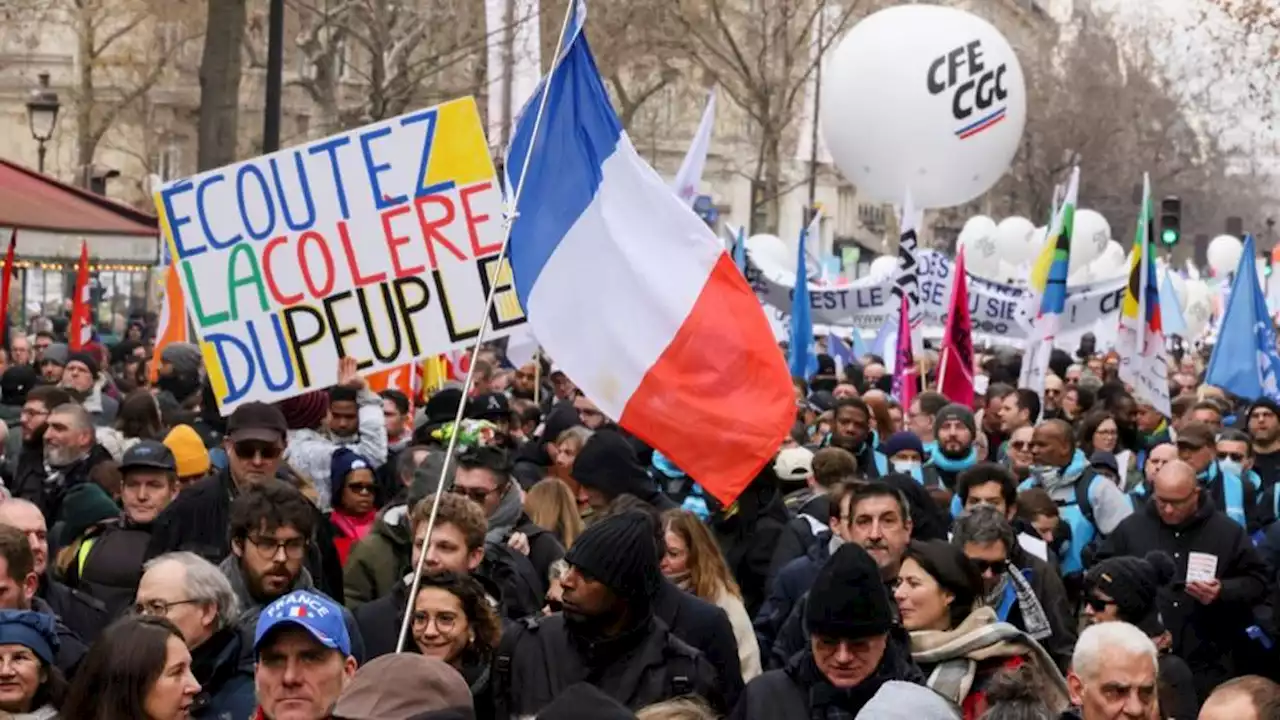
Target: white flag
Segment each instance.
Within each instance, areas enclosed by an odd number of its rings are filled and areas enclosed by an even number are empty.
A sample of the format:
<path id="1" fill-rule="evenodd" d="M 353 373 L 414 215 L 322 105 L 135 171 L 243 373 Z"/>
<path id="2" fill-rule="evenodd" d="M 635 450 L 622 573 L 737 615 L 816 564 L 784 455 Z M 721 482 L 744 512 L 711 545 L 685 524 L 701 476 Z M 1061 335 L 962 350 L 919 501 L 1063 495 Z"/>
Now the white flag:
<path id="1" fill-rule="evenodd" d="M 913 355 L 918 359 L 922 357 L 925 350 L 923 333 L 924 313 L 920 297 L 919 270 L 917 253 L 918 241 L 918 229 L 922 223 L 922 212 L 915 209 L 911 194 L 908 189 L 905 195 L 900 218 L 900 239 L 898 253 L 898 266 L 892 293 L 896 298 L 906 297 Z"/>
<path id="2" fill-rule="evenodd" d="M 673 188 L 677 195 L 688 205 L 692 206 L 697 196 L 708 153 L 714 126 L 716 96 L 714 88 L 710 92 L 704 112 L 692 141 L 673 182 Z"/>

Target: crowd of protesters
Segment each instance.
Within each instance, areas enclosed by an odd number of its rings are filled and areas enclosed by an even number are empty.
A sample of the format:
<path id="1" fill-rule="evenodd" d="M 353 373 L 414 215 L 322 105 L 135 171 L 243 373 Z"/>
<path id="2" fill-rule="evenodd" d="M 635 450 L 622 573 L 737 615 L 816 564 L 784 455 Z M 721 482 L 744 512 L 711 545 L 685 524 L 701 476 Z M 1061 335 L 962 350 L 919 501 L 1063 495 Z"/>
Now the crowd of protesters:
<path id="1" fill-rule="evenodd" d="M 979 357 L 978 399 L 969 407 L 927 390 L 903 408 L 892 397 L 882 359 L 868 356 L 838 372 L 825 354 L 814 377 L 796 380 L 796 427 L 742 495 L 727 508 L 667 458 L 616 424 L 545 358 L 512 367 L 497 345 L 480 350 L 469 394 L 456 382 L 415 401 L 394 389 L 375 394 L 346 357 L 335 386 L 272 404 L 248 402 L 221 416 L 195 345 L 169 344 L 153 369 L 141 326 L 111 349 L 92 342 L 75 353 L 49 333 L 11 337 L 0 377 L 0 448 L 0 712 L 16 718 L 119 719 L 581 718 L 830 720 L 873 718 L 1032 720 L 1280 718 L 1280 633 L 1272 611 L 1280 601 L 1280 405 L 1233 397 L 1201 382 L 1201 362 L 1188 355 L 1171 368 L 1172 418 L 1139 400 L 1116 379 L 1116 356 L 1055 352 L 1043 394 L 1016 387 L 1020 358 L 1009 351 Z"/>

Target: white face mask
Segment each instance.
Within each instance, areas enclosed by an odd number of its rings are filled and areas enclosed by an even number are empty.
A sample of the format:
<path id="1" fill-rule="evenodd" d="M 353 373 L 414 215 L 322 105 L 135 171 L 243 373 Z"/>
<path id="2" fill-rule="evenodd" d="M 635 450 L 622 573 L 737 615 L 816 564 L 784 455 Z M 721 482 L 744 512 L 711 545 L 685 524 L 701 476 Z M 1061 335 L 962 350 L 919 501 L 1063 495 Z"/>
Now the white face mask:
<path id="1" fill-rule="evenodd" d="M 895 470 L 902 473 L 911 474 L 919 472 L 922 466 L 921 462 L 912 460 L 894 460 L 892 463 Z"/>
<path id="2" fill-rule="evenodd" d="M 1224 460 L 1219 460 L 1218 463 L 1223 472 L 1233 474 L 1239 477 L 1243 477 L 1244 468 L 1242 463 L 1231 459 Z"/>

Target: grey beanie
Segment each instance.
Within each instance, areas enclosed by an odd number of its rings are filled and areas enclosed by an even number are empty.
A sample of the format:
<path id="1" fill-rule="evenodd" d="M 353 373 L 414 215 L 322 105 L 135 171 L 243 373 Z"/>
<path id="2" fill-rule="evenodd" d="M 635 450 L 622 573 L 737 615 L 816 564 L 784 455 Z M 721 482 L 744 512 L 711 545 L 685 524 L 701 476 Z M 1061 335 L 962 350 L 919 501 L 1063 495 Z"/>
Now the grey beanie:
<path id="1" fill-rule="evenodd" d="M 161 360 L 173 366 L 174 370 L 179 373 L 190 374 L 198 374 L 203 364 L 203 358 L 199 349 L 194 343 L 176 342 L 168 345 L 161 351 Z"/>
<path id="2" fill-rule="evenodd" d="M 883 684 L 872 698 L 857 714 L 855 720 L 921 720 L 927 718 L 931 720 L 960 720 L 961 714 L 957 708 L 944 697 L 925 686 L 899 681 L 890 681 Z"/>
<path id="3" fill-rule="evenodd" d="M 43 353 L 41 362 L 52 362 L 64 368 L 68 360 L 69 353 L 69 349 L 67 345 L 63 343 L 53 343 L 48 346 Z"/>

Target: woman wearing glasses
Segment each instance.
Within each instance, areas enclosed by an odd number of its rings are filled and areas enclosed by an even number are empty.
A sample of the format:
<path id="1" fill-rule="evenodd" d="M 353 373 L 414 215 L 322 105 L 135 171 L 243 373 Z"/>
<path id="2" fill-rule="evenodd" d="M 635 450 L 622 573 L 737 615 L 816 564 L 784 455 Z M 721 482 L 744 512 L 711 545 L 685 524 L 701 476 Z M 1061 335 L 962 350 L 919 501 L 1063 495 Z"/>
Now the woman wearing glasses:
<path id="1" fill-rule="evenodd" d="M 1069 703 L 1066 682 L 1050 656 L 1037 642 L 1013 626 L 999 621 L 994 610 L 982 604 L 983 586 L 981 574 L 960 549 L 942 541 L 915 541 L 909 545 L 899 575 L 899 583 L 894 593 L 905 629 L 909 631 L 912 657 L 926 675 L 929 687 L 962 707 L 965 720 L 981 717 L 988 705 L 986 690 L 991 679 L 1001 672 L 1027 666 L 1033 672 L 1051 710 L 1056 714 L 1065 710 Z"/>
<path id="2" fill-rule="evenodd" d="M 501 638 L 501 624 L 497 613 L 489 603 L 484 588 L 471 576 L 446 572 L 422 577 L 411 615 L 412 648 L 424 655 L 440 659 L 458 670 L 470 686 L 478 718 L 490 717 L 493 712 L 490 691 L 491 661 Z"/>
<path id="3" fill-rule="evenodd" d="M 352 546 L 367 535 L 376 521 L 377 507 L 375 502 L 376 484 L 372 463 L 346 447 L 334 451 L 331 466 L 331 487 L 332 509 L 329 514 L 329 521 L 334 530 L 334 542 L 341 564 L 345 566 Z"/>

